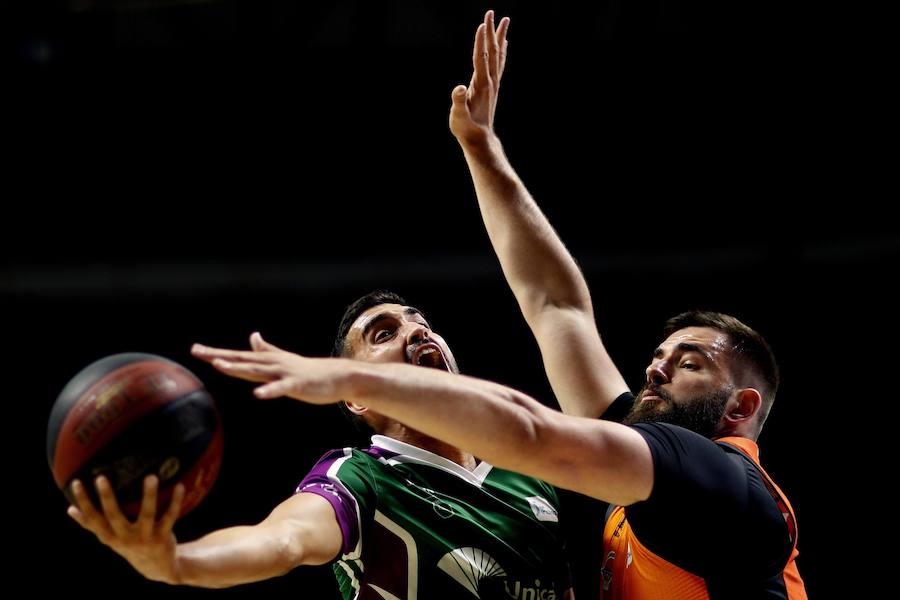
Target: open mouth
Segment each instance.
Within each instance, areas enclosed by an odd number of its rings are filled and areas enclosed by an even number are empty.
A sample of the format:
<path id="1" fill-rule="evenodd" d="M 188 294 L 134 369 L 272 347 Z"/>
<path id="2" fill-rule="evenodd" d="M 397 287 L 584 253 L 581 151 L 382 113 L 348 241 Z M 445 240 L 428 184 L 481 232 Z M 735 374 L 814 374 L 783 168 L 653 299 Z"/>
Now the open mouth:
<path id="1" fill-rule="evenodd" d="M 415 365 L 445 370 L 449 370 L 447 366 L 442 352 L 436 344 L 428 343 L 416 347 L 412 352 L 411 358 L 410 362 Z"/>

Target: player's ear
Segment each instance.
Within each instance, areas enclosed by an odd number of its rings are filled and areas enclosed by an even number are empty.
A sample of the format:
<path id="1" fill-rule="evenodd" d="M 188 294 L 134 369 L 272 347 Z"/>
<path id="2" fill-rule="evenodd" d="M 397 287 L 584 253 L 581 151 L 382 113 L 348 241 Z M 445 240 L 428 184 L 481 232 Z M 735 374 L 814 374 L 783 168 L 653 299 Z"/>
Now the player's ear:
<path id="1" fill-rule="evenodd" d="M 760 409 L 762 402 L 761 394 L 755 388 L 744 388 L 736 391 L 732 400 L 729 404 L 725 417 L 731 423 L 735 424 L 752 419 Z"/>

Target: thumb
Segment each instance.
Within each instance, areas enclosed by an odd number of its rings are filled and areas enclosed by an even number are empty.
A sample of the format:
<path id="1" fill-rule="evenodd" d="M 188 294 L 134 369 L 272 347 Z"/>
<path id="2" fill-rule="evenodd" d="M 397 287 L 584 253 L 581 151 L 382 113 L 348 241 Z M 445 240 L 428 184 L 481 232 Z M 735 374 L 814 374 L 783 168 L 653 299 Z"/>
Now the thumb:
<path id="1" fill-rule="evenodd" d="M 467 106 L 466 102 L 468 88 L 464 85 L 458 85 L 453 90 L 451 94 L 454 109 L 462 109 L 467 111 Z"/>
<path id="2" fill-rule="evenodd" d="M 283 351 L 282 349 L 264 340 L 259 332 L 253 332 L 250 337 L 250 343 L 253 350 L 258 352 L 267 351 Z"/>
<path id="3" fill-rule="evenodd" d="M 291 386 L 291 381 L 282 379 L 265 384 L 256 388 L 254 391 L 255 397 L 262 399 L 271 399 L 280 397 L 286 394 L 289 390 Z"/>

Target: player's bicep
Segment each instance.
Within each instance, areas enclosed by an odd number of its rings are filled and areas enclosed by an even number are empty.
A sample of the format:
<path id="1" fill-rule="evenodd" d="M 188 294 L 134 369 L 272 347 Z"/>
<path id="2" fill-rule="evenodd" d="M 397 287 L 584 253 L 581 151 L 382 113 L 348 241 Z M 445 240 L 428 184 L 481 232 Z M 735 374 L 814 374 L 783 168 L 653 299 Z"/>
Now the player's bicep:
<path id="1" fill-rule="evenodd" d="M 541 428 L 542 447 L 547 449 L 546 457 L 539 459 L 542 464 L 540 477 L 558 487 L 572 490 L 616 505 L 627 505 L 646 499 L 653 488 L 654 466 L 650 448 L 642 436 L 633 429 L 620 424 L 590 419 L 557 415 Z"/>
<path id="2" fill-rule="evenodd" d="M 298 493 L 277 506 L 261 525 L 274 531 L 281 543 L 293 566 L 304 565 L 318 565 L 327 563 L 338 557 L 343 543 L 343 535 L 334 509 L 328 500 L 319 495 L 311 493 Z"/>

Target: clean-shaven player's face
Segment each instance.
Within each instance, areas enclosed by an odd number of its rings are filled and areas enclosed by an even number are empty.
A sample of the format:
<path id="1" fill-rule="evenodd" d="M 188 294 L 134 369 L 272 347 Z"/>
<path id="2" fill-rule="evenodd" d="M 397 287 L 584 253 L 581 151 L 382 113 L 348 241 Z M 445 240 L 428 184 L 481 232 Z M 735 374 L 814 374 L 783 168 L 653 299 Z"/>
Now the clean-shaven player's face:
<path id="1" fill-rule="evenodd" d="M 626 424 L 645 422 L 664 422 L 682 426 L 708 438 L 715 438 L 728 401 L 735 392 L 731 371 L 730 343 L 727 335 L 715 329 L 704 327 L 688 327 L 672 333 L 655 351 L 653 359 L 646 371 L 646 383 L 638 396 L 631 412 L 625 419 Z"/>
<path id="2" fill-rule="evenodd" d="M 367 309 L 355 321 L 348 332 L 346 340 L 352 358 L 373 362 L 403 362 L 415 365 L 436 368 L 454 373 L 459 372 L 456 362 L 448 346 L 441 336 L 433 332 L 421 312 L 412 307 L 395 304 L 382 304 Z"/>

